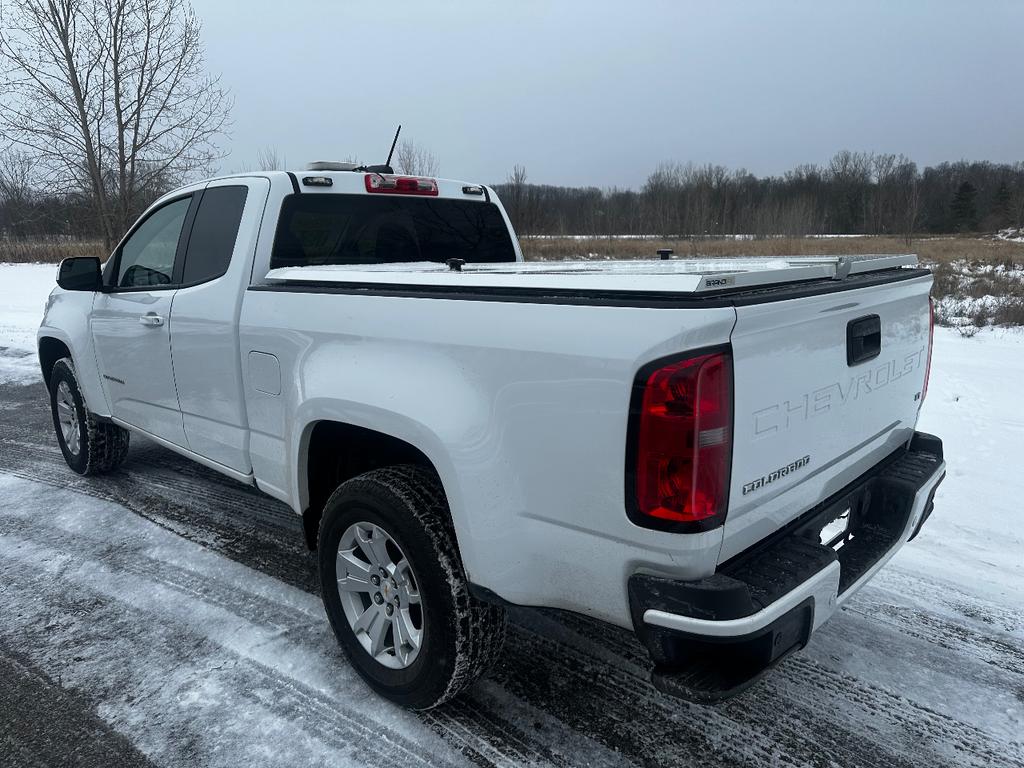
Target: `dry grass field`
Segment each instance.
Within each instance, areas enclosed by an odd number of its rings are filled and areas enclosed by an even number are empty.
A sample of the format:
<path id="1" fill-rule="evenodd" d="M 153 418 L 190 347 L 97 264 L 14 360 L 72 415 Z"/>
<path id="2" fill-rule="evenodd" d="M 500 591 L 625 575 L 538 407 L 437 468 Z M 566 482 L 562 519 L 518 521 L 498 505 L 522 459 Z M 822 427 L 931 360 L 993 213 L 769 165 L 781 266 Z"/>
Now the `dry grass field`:
<path id="1" fill-rule="evenodd" d="M 872 253 L 915 253 L 924 261 L 930 263 L 949 263 L 961 260 L 991 264 L 1009 264 L 1024 265 L 1024 243 L 973 236 L 924 237 L 908 243 L 904 238 L 877 236 L 858 236 L 854 237 L 778 237 L 755 239 L 711 238 L 673 239 L 612 239 L 606 238 L 584 239 L 548 237 L 540 238 L 524 237 L 520 241 L 527 260 L 609 258 L 655 258 L 658 248 L 672 248 L 676 257 L 820 255 L 842 255 Z"/>
<path id="2" fill-rule="evenodd" d="M 69 256 L 97 256 L 105 260 L 107 253 L 101 240 L 91 241 L 60 239 L 0 239 L 0 263 L 57 263 Z"/>

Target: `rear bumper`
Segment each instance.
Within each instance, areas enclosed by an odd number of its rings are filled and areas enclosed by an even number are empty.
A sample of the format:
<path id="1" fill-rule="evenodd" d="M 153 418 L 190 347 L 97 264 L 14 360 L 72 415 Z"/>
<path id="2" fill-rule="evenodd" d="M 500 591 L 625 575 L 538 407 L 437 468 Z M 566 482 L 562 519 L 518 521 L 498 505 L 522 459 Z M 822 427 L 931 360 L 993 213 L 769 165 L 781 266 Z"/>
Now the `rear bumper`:
<path id="1" fill-rule="evenodd" d="M 909 540 L 915 537 L 932 510 L 934 494 L 946 471 L 940 439 L 917 432 L 909 445 L 885 459 L 860 478 L 771 537 L 722 564 L 713 576 L 696 582 L 681 582 L 637 573 L 629 581 L 630 606 L 635 629 L 655 660 L 654 683 L 666 693 L 708 703 L 739 694 L 787 655 L 805 646 L 811 634 L 863 585 Z M 845 512 L 848 520 L 846 531 L 827 545 L 820 542 L 820 531 Z"/>

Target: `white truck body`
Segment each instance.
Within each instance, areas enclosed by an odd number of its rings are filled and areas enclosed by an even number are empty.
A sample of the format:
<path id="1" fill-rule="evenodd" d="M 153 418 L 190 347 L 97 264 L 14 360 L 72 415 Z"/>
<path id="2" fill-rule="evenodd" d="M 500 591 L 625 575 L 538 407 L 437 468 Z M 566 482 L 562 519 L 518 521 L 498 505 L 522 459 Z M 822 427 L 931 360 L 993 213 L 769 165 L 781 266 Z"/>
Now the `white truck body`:
<path id="1" fill-rule="evenodd" d="M 524 263 L 513 235 L 514 261 L 453 267 L 438 262 L 273 266 L 278 217 L 286 200 L 307 195 L 371 195 L 362 173 L 318 172 L 331 186 L 301 184 L 294 174 L 273 173 L 228 177 L 180 189 L 156 202 L 142 220 L 172 203 L 218 187 L 245 188 L 244 205 L 226 272 L 210 280 L 126 288 L 110 287 L 115 259 L 108 262 L 104 289 L 93 292 L 54 289 L 39 334 L 44 371 L 58 343 L 70 353 L 88 410 L 286 502 L 297 514 L 314 515 L 325 499 L 312 480 L 311 443 L 319 424 L 347 425 L 401 441 L 426 458 L 443 485 L 466 575 L 480 594 L 514 604 L 568 609 L 639 631 L 638 621 L 709 636 L 754 631 L 811 595 L 815 629 L 834 611 L 841 594 L 838 563 L 734 629 L 651 607 L 638 619 L 627 584 L 637 574 L 688 583 L 713 577 L 721 566 L 773 536 L 913 442 L 930 359 L 929 274 L 909 256 Z M 733 366 L 731 463 L 724 523 L 691 533 L 639 525 L 629 514 L 630 414 L 639 372 L 652 362 L 704 349 L 729 350 Z M 879 318 L 880 352 L 867 363 L 848 364 L 849 328 L 865 315 Z M 872 567 L 871 574 L 916 530 L 942 473 L 941 461 L 931 471 L 897 542 Z M 468 195 L 462 182 L 438 180 L 438 198 L 497 208 L 506 227 L 512 229 L 492 190 Z"/>

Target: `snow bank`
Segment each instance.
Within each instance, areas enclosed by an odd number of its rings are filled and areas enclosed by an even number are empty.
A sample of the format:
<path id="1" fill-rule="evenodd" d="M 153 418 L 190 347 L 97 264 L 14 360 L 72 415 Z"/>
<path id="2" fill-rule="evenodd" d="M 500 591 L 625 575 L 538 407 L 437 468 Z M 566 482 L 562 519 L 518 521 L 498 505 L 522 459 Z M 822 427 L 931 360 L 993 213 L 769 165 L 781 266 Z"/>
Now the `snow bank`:
<path id="1" fill-rule="evenodd" d="M 1024 228 L 1008 228 L 999 231 L 995 237 L 998 239 L 1014 242 L 1024 242 Z"/>
<path id="2" fill-rule="evenodd" d="M 1021 324 L 1021 304 L 1024 299 L 1024 266 L 1012 263 L 996 264 L 971 262 L 965 258 L 950 263 L 927 265 L 935 271 L 936 318 L 940 323 L 960 329 L 964 335 L 972 335 L 979 329 L 990 325 L 1013 326 Z"/>
<path id="3" fill-rule="evenodd" d="M 966 340 L 954 329 L 936 328 L 930 387 L 917 428 L 938 435 L 944 442 L 948 475 L 937 493 L 935 511 L 917 539 L 902 550 L 892 562 L 897 566 L 1019 610 L 1024 592 L 1024 527 L 1020 510 L 1024 492 L 1024 474 L 1017 468 L 1024 455 L 1024 415 L 1019 392 L 1024 378 L 1024 334 L 1017 330 L 988 330 Z"/>
<path id="4" fill-rule="evenodd" d="M 41 379 L 36 353 L 36 333 L 42 317 L 47 297 L 55 285 L 57 264 L 0 264 L 0 383 L 31 383 Z"/>

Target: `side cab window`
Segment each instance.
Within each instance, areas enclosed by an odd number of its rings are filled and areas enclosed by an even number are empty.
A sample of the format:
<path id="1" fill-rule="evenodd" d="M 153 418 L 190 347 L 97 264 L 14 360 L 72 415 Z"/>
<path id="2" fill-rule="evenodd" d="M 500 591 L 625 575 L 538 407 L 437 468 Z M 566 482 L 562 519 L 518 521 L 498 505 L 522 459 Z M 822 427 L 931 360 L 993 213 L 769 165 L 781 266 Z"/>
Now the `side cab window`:
<path id="1" fill-rule="evenodd" d="M 212 280 L 222 276 L 227 272 L 235 245 L 248 192 L 246 185 L 208 187 L 203 193 L 189 235 L 180 283 L 184 286 L 194 285 Z"/>
<path id="2" fill-rule="evenodd" d="M 169 202 L 153 212 L 139 224 L 115 254 L 115 268 L 111 283 L 111 289 L 149 288 L 156 289 L 175 287 L 174 270 L 179 244 L 192 201 L 192 196 L 187 196 Z"/>
<path id="3" fill-rule="evenodd" d="M 246 185 L 214 187 L 170 201 L 148 215 L 132 232 L 115 253 L 110 270 L 105 271 L 105 280 L 112 290 L 148 289 L 153 290 L 176 288 L 210 281 L 226 273 L 235 245 L 248 192 Z"/>

